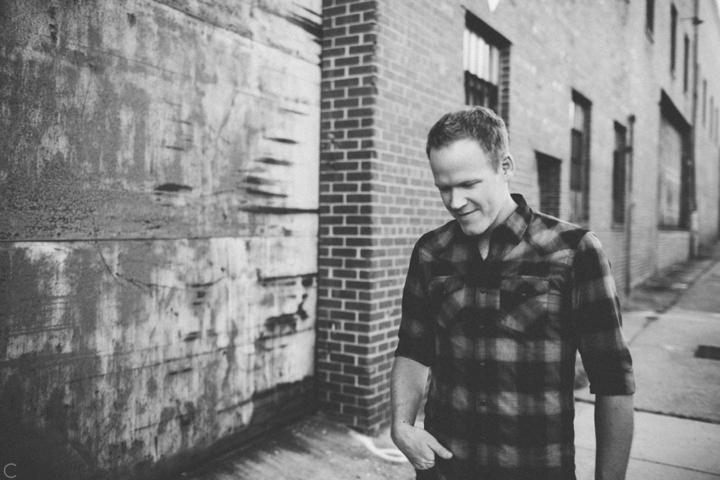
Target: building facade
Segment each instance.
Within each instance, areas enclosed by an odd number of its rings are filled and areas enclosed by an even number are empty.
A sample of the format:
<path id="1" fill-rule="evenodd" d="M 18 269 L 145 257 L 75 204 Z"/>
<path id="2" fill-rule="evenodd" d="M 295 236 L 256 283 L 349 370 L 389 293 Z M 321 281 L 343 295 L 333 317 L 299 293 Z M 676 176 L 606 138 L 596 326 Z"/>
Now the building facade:
<path id="1" fill-rule="evenodd" d="M 510 1 L 364 1 L 325 0 L 323 10 L 323 66 L 317 379 L 324 408 L 341 420 L 360 429 L 372 430 L 389 422 L 390 378 L 405 270 L 413 245 L 422 233 L 449 220 L 436 194 L 424 150 L 425 134 L 442 113 L 468 105 L 488 105 L 506 120 L 517 171 L 510 190 L 523 194 L 531 206 L 562 219 L 586 226 L 597 233 L 611 260 L 620 293 L 657 271 L 714 244 L 718 235 L 718 194 L 720 161 L 717 134 L 719 25 L 717 5 L 712 1 L 627 0 L 514 2 Z"/>

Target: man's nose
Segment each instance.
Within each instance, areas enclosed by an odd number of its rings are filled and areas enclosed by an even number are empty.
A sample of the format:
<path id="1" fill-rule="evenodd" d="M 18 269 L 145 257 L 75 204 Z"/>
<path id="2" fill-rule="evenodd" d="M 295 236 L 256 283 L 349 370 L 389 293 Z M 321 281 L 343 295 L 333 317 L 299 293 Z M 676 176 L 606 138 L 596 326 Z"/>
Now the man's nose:
<path id="1" fill-rule="evenodd" d="M 467 201 L 466 196 L 458 189 L 452 189 L 450 193 L 450 200 L 449 205 L 452 210 L 460 210 L 466 205 Z"/>

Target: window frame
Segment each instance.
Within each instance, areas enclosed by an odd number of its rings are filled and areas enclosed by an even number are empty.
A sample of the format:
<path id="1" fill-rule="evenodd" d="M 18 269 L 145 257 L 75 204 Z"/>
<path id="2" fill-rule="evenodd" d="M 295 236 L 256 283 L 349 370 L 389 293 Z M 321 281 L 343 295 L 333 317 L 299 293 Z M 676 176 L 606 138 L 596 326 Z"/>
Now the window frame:
<path id="1" fill-rule="evenodd" d="M 678 231 L 688 231 L 690 227 L 690 217 L 692 197 L 691 193 L 694 188 L 693 180 L 694 176 L 692 163 L 689 161 L 690 149 L 691 126 L 673 102 L 665 90 L 661 90 L 660 110 L 661 122 L 664 122 L 675 130 L 679 136 L 681 148 L 679 162 L 680 188 L 678 192 L 678 219 L 677 224 L 671 224 L 663 223 L 660 214 L 657 226 L 659 230 Z M 658 209 L 659 208 L 663 198 L 659 197 Z M 661 193 L 662 189 L 659 182 L 658 188 Z M 662 177 L 658 176 L 658 181 L 660 182 Z"/>
<path id="2" fill-rule="evenodd" d="M 505 122 L 509 130 L 510 50 L 512 43 L 488 24 L 468 10 L 466 10 L 466 20 L 463 35 L 463 57 L 465 105 L 485 104 L 490 100 L 490 105 L 486 105 L 497 113 Z M 483 78 L 468 70 L 469 54 L 468 48 L 472 40 L 471 35 L 476 36 L 488 46 L 490 55 L 498 55 L 494 63 L 496 71 L 492 73 L 498 83 L 492 83 L 491 79 Z M 475 103 L 471 100 L 478 97 L 482 98 L 481 102 Z"/>
<path id="3" fill-rule="evenodd" d="M 655 12 L 655 0 L 646 0 L 646 12 L 645 25 L 646 33 L 652 38 L 654 34 Z"/>
<path id="4" fill-rule="evenodd" d="M 703 86 L 702 109 L 702 125 L 706 127 L 707 121 L 706 123 L 707 111 L 707 79 L 703 79 Z"/>
<path id="5" fill-rule="evenodd" d="M 690 46 L 690 41 L 689 37 L 686 33 L 684 36 L 684 48 L 683 71 L 683 92 L 687 94 L 689 87 L 689 68 Z"/>
<path id="6" fill-rule="evenodd" d="M 714 123 L 714 108 L 715 110 L 714 103 L 714 97 L 712 94 L 710 97 L 710 119 L 709 126 L 708 130 L 709 136 L 712 140 L 713 137 Z"/>
<path id="7" fill-rule="evenodd" d="M 538 177 L 539 199 L 539 206 L 542 213 L 558 218 L 560 218 L 562 207 L 562 161 L 559 159 L 536 150 L 535 154 Z M 553 205 L 549 205 L 549 200 Z"/>
<path id="8" fill-rule="evenodd" d="M 670 48 L 670 71 L 673 75 L 676 69 L 677 51 L 677 37 L 678 17 L 678 13 L 677 9 L 674 4 L 671 4 Z"/>
<path id="9" fill-rule="evenodd" d="M 570 222 L 584 226 L 590 223 L 590 207 L 589 203 L 590 193 L 590 169 L 591 159 L 590 155 L 592 102 L 573 88 L 570 105 L 571 109 L 570 142 L 570 183 L 569 187 L 570 201 Z M 575 115 L 579 108 L 582 113 L 581 125 L 582 130 L 577 129 L 578 123 Z"/>
<path id="10" fill-rule="evenodd" d="M 615 142 L 615 147 L 613 151 L 613 173 L 612 196 L 612 228 L 624 228 L 626 221 L 627 174 L 627 158 L 628 148 L 627 143 L 628 139 L 627 127 L 616 121 L 614 122 Z"/>

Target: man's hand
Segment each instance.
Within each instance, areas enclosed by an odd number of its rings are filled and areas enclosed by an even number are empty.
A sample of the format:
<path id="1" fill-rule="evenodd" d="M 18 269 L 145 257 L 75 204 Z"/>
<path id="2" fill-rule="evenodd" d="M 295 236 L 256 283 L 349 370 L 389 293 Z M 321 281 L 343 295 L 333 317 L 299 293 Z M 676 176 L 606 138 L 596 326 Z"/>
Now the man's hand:
<path id="1" fill-rule="evenodd" d="M 453 454 L 439 443 L 436 438 L 423 429 L 404 423 L 393 427 L 391 434 L 393 440 L 396 445 L 408 459 L 415 469 L 420 470 L 425 470 L 431 468 L 435 465 L 435 454 L 445 459 L 451 459 Z"/>

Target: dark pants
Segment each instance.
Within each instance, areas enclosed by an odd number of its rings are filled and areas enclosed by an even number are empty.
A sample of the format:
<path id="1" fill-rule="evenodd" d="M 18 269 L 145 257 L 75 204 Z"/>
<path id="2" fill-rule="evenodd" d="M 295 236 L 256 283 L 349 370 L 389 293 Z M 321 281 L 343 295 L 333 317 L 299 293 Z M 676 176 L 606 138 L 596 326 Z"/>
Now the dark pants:
<path id="1" fill-rule="evenodd" d="M 438 475 L 437 468 L 438 467 L 434 466 L 429 469 L 423 470 L 416 470 L 416 480 L 438 480 Z"/>

